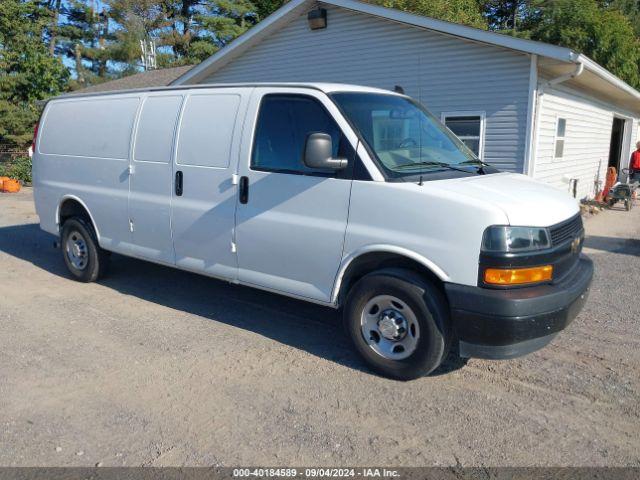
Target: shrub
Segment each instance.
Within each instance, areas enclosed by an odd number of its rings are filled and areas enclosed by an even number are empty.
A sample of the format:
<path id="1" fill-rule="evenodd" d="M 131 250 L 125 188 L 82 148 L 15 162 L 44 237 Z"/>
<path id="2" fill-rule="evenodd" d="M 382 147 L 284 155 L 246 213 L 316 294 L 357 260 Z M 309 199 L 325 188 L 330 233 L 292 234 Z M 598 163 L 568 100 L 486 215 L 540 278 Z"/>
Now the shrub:
<path id="1" fill-rule="evenodd" d="M 32 183 L 32 163 L 30 157 L 19 157 L 4 164 L 0 164 L 0 176 L 7 176 L 21 181 L 24 183 Z"/>

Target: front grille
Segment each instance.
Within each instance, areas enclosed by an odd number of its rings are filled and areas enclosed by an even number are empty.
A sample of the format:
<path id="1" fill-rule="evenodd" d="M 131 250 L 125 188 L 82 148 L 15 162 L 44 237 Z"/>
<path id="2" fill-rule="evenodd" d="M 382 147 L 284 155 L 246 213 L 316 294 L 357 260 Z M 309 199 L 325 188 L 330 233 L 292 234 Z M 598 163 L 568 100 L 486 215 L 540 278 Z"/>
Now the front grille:
<path id="1" fill-rule="evenodd" d="M 567 241 L 572 239 L 583 230 L 583 225 L 581 216 L 578 213 L 577 215 L 565 221 L 550 227 L 550 231 L 552 246 L 557 246 Z"/>

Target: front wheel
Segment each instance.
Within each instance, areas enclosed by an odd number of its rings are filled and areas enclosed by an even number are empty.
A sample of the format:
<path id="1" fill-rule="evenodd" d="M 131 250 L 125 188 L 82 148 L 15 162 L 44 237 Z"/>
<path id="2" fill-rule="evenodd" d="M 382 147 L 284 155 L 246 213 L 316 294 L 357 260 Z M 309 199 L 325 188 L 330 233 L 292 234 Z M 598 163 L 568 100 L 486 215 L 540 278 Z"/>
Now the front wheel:
<path id="1" fill-rule="evenodd" d="M 372 369 L 381 375 L 400 380 L 411 380 L 428 374 L 439 366 L 448 353 L 450 335 L 449 330 L 449 318 L 446 300 L 440 290 L 430 282 L 411 272 L 400 270 L 382 271 L 366 275 L 355 284 L 348 295 L 344 311 L 344 320 L 346 329 L 356 349 Z"/>
<path id="2" fill-rule="evenodd" d="M 73 217 L 64 222 L 61 235 L 61 246 L 64 260 L 67 267 L 70 272 L 75 279 L 82 282 L 92 282 L 96 280 L 105 272 L 108 261 L 108 252 L 100 248 L 95 234 L 91 225 L 83 219 L 79 217 Z"/>

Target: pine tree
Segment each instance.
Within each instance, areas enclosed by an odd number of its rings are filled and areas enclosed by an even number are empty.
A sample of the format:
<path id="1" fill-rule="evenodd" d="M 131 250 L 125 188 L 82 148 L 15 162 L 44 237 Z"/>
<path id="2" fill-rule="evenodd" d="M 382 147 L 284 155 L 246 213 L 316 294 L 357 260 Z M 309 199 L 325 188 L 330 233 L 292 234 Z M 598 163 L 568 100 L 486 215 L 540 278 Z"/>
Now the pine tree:
<path id="1" fill-rule="evenodd" d="M 521 0 L 486 0 L 481 2 L 482 10 L 487 18 L 490 28 L 494 30 L 511 30 L 514 32 L 520 28 L 521 21 L 525 20 L 529 11 L 531 1 Z"/>
<path id="2" fill-rule="evenodd" d="M 170 47 L 176 63 L 194 63 L 202 61 L 235 38 L 257 22 L 257 17 L 254 6 L 247 0 L 164 0 L 163 6 L 169 26 L 160 33 L 161 44 Z"/>
<path id="3" fill-rule="evenodd" d="M 60 19 L 60 15 L 62 8 L 62 0 L 49 0 L 44 4 L 44 8 L 48 9 L 50 13 L 51 19 L 47 28 L 48 32 L 49 49 L 50 55 L 54 56 L 56 52 L 56 48 L 58 33 L 58 28 Z"/>
<path id="4" fill-rule="evenodd" d="M 108 0 L 110 17 L 117 26 L 115 32 L 117 47 L 113 52 L 115 59 L 134 65 L 140 54 L 139 40 L 155 40 L 158 47 L 158 60 L 159 66 L 177 65 L 198 63 L 214 53 L 256 23 L 258 19 L 255 6 L 248 0 L 145 0 L 141 1 L 127 0 Z"/>
<path id="5" fill-rule="evenodd" d="M 255 7 L 255 12 L 259 20 L 262 20 L 282 6 L 285 3 L 284 0 L 252 0 Z"/>
<path id="6" fill-rule="evenodd" d="M 140 41 L 157 40 L 161 34 L 170 24 L 166 17 L 163 2 L 156 0 L 107 0 L 109 16 L 115 25 L 113 34 L 115 38 L 114 46 L 111 52 L 114 60 L 125 65 L 124 73 L 131 73 L 140 67 L 141 48 Z M 159 66 L 166 66 L 172 63 L 173 55 L 160 51 L 158 55 Z"/>
<path id="7" fill-rule="evenodd" d="M 73 61 L 75 67 L 76 81 L 81 87 L 90 84 L 97 83 L 109 79 L 109 63 L 112 59 L 115 38 L 109 29 L 109 16 L 107 10 L 95 8 L 96 2 L 85 0 L 71 0 L 65 3 L 64 21 L 57 27 L 58 41 L 59 45 L 58 49 L 61 54 Z"/>
<path id="8" fill-rule="evenodd" d="M 0 5 L 0 142 L 8 142 L 20 146 L 26 146 L 31 139 L 33 128 L 40 112 L 35 102 L 57 94 L 65 89 L 68 77 L 68 72 L 59 59 L 52 56 L 47 46 L 44 42 L 45 32 L 51 21 L 50 12 L 35 0 L 1 0 Z"/>

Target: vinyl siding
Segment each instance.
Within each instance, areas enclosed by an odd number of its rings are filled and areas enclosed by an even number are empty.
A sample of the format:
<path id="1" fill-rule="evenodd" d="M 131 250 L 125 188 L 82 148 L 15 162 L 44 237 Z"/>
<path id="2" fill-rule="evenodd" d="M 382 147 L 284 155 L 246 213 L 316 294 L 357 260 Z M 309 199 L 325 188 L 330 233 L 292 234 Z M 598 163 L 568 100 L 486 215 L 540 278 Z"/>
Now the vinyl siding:
<path id="1" fill-rule="evenodd" d="M 484 160 L 505 170 L 522 172 L 525 146 L 530 60 L 528 55 L 481 44 L 339 8 L 328 6 L 328 26 L 325 30 L 310 31 L 305 14 L 293 20 L 283 28 L 206 78 L 202 83 L 279 81 L 300 82 L 332 82 L 356 84 L 391 89 L 400 84 L 409 95 L 422 101 L 438 118 L 442 112 L 465 111 L 484 111 L 486 116 Z"/>
<path id="2" fill-rule="evenodd" d="M 593 182 L 601 180 L 600 190 L 603 187 L 608 163 L 613 119 L 615 115 L 631 118 L 630 125 L 631 130 L 623 146 L 622 168 L 627 168 L 628 158 L 638 137 L 638 120 L 633 114 L 606 102 L 598 100 L 575 87 L 561 85 L 545 91 L 541 98 L 534 177 L 569 192 L 569 178 L 578 178 L 578 198 L 593 198 L 597 192 Z M 563 158 L 554 158 L 556 123 L 558 117 L 566 119 L 566 132 Z"/>

